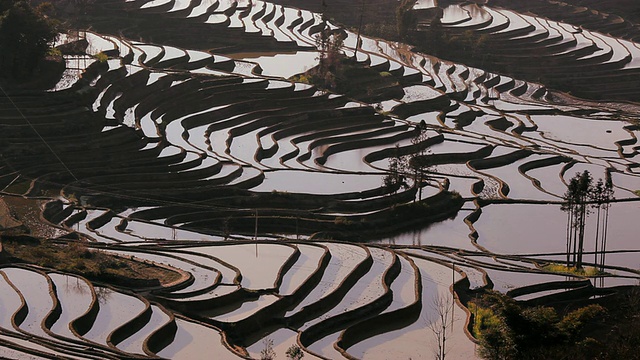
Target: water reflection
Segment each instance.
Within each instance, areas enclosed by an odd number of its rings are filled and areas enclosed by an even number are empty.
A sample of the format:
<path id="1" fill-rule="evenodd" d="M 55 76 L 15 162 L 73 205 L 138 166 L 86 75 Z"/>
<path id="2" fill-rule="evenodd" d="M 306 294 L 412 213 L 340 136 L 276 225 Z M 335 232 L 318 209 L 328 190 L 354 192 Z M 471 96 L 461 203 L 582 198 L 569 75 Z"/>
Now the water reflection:
<path id="1" fill-rule="evenodd" d="M 443 9 L 442 23 L 457 23 L 469 19 L 470 17 L 469 13 L 463 8 L 459 5 L 451 5 Z"/>
<path id="2" fill-rule="evenodd" d="M 437 6 L 437 0 L 417 0 L 413 8 L 414 9 L 416 10 L 433 8 Z"/>
<path id="3" fill-rule="evenodd" d="M 111 296 L 112 292 L 110 289 L 103 287 L 94 287 L 95 291 L 96 297 L 99 303 L 103 305 L 107 303 L 107 302 Z"/>

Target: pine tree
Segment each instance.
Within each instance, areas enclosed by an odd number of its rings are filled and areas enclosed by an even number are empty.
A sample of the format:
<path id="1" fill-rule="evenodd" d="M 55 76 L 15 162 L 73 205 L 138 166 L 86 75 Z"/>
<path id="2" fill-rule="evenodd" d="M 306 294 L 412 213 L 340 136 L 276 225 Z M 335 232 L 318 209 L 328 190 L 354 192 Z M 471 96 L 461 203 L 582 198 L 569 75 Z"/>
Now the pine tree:
<path id="1" fill-rule="evenodd" d="M 578 270 L 582 268 L 586 219 L 589 214 L 588 202 L 590 201 L 592 194 L 592 184 L 593 180 L 589 172 L 586 169 L 582 174 L 578 173 L 569 181 L 568 188 L 563 197 L 565 201 L 561 210 L 568 212 L 567 227 L 567 267 L 575 266 Z"/>

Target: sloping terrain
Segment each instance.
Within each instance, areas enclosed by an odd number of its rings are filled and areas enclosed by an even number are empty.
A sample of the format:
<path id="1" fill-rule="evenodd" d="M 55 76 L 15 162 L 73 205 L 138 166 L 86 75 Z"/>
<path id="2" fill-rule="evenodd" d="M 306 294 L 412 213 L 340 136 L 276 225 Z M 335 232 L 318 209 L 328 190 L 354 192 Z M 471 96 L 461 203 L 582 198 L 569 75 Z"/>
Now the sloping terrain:
<path id="1" fill-rule="evenodd" d="M 358 35 L 312 12 L 272 2 L 207 0 L 110 0 L 93 4 L 76 20 L 91 25 L 91 31 L 69 32 L 59 42 L 86 41 L 86 55 L 66 55 L 67 69 L 56 87 L 45 93 L 10 90 L 0 98 L 1 196 L 31 200 L 45 229 L 31 234 L 65 243 L 84 239 L 100 251 L 173 267 L 188 275 L 173 286 L 157 288 L 117 287 L 31 265 L 6 264 L 0 267 L 0 355 L 11 358 L 217 358 L 260 358 L 262 350 L 271 346 L 280 358 L 291 345 L 301 346 L 306 358 L 431 358 L 436 345 L 427 339 L 438 319 L 433 299 L 455 299 L 451 358 L 474 357 L 464 304 L 482 289 L 495 289 L 531 305 L 605 298 L 619 286 L 636 285 L 640 277 L 633 223 L 637 214 L 639 106 L 635 102 L 593 101 L 553 90 L 545 83 L 524 81 L 534 74 L 569 80 L 581 91 L 610 99 L 633 99 L 638 49 L 632 33 L 609 32 L 569 10 L 564 17 L 545 15 L 554 4 L 484 4 L 445 4 L 417 1 L 415 16 L 440 13 L 440 26 L 453 34 L 480 33 L 487 47 L 485 62 L 511 68 L 502 74 L 414 51 L 406 44 Z M 612 180 L 615 198 L 611 206 L 607 249 L 590 238 L 585 242 L 585 265 L 603 267 L 595 277 L 552 272 L 543 266 L 565 261 L 566 214 L 559 208 L 571 177 L 581 171 Z M 394 96 L 384 98 L 389 83 L 354 79 L 368 91 L 352 98 L 288 79 L 316 66 L 321 55 L 315 39 L 324 31 L 345 36 L 341 49 L 350 65 L 394 80 Z"/>

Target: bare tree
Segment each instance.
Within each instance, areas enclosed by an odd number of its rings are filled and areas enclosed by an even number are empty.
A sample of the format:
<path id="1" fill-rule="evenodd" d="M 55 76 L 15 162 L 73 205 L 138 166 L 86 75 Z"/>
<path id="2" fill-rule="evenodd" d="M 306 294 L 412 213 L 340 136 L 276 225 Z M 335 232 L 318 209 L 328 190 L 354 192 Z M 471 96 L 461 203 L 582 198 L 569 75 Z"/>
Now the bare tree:
<path id="1" fill-rule="evenodd" d="M 429 327 L 433 335 L 437 345 L 435 353 L 435 360 L 444 360 L 447 353 L 447 339 L 451 330 L 452 332 L 453 320 L 453 308 L 455 305 L 452 296 L 440 295 L 433 299 L 432 307 L 434 311 L 435 317 L 430 323 Z"/>
<path id="2" fill-rule="evenodd" d="M 260 354 L 260 359 L 263 360 L 273 360 L 276 358 L 276 354 L 273 348 L 274 343 L 272 339 L 268 338 L 266 338 L 262 340 L 264 347 L 261 351 Z"/>

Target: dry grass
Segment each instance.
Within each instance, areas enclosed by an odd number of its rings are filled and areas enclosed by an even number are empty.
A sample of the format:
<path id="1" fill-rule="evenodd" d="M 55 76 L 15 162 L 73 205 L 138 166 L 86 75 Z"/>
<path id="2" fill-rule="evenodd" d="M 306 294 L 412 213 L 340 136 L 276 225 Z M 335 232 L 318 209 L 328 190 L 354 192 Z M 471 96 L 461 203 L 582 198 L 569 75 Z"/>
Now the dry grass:
<path id="1" fill-rule="evenodd" d="M 153 264 L 113 255 L 98 250 L 90 249 L 81 243 L 71 243 L 67 245 L 58 244 L 48 241 L 34 241 L 3 241 L 4 248 L 10 255 L 14 261 L 33 264 L 79 275 L 95 280 L 125 285 L 129 283 L 167 284 L 176 281 L 181 277 L 180 273 Z"/>
<path id="2" fill-rule="evenodd" d="M 570 274 L 581 276 L 585 276 L 589 277 L 601 275 L 606 274 L 600 271 L 594 267 L 585 267 L 581 269 L 574 267 L 567 267 L 566 265 L 554 263 L 543 266 L 544 270 L 557 273 Z"/>

